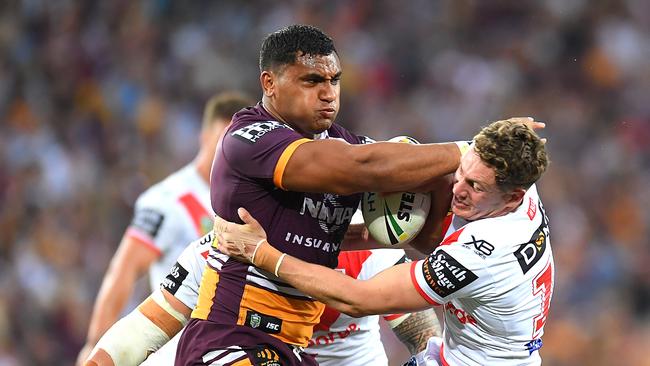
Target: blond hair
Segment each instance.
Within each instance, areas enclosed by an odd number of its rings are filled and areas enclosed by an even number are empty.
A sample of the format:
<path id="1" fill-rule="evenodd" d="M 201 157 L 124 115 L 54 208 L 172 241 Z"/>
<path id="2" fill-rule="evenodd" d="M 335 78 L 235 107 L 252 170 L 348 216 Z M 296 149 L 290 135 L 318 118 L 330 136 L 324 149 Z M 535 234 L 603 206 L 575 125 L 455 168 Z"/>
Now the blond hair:
<path id="1" fill-rule="evenodd" d="M 483 162 L 494 169 L 497 186 L 504 192 L 517 188 L 528 188 L 539 179 L 546 169 L 549 163 L 545 149 L 545 144 L 531 128 L 521 123 L 507 120 L 493 122 L 481 130 L 474 138 L 474 149 Z"/>
<path id="2" fill-rule="evenodd" d="M 251 99 L 237 92 L 223 92 L 212 96 L 205 105 L 203 116 L 202 128 L 204 129 L 210 127 L 215 121 L 220 120 L 230 121 L 233 115 L 243 108 L 250 106 L 254 103 Z"/>

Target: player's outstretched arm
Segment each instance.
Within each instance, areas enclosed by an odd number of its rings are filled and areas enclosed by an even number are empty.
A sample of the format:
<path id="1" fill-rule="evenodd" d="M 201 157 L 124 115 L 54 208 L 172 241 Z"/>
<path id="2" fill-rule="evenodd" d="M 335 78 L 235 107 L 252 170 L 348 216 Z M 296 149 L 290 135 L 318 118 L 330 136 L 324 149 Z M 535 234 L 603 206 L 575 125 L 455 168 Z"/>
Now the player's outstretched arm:
<path id="1" fill-rule="evenodd" d="M 217 217 L 215 224 L 215 232 L 219 250 L 235 258 L 252 263 L 258 267 L 275 274 L 298 289 L 343 313 L 356 317 L 374 314 L 400 313 L 423 310 L 430 307 L 429 303 L 419 294 L 410 279 L 410 262 L 394 266 L 365 281 L 354 279 L 339 272 L 326 267 L 309 263 L 279 252 L 266 241 L 266 234 L 257 222 L 245 209 L 240 208 L 238 212 L 245 225 L 234 224 Z"/>
<path id="2" fill-rule="evenodd" d="M 159 254 L 148 247 L 138 242 L 138 239 L 125 234 L 116 253 L 112 259 L 109 267 L 104 277 L 100 290 L 96 299 L 90 322 L 86 343 L 78 355 L 76 366 L 81 366 L 97 342 L 107 329 L 113 325 L 118 318 L 131 294 L 135 283 L 158 257 Z"/>
<path id="3" fill-rule="evenodd" d="M 290 157 L 281 175 L 281 187 L 287 190 L 305 192 L 330 192 L 340 194 L 349 194 L 367 191 L 390 192 L 423 189 L 437 178 L 455 171 L 460 161 L 461 152 L 458 145 L 454 143 L 430 144 L 419 145 L 384 142 L 362 145 L 352 145 L 336 139 L 327 139 L 308 142 L 297 147 Z M 510 118 L 534 128 L 543 128 L 544 124 L 536 122 L 531 118 Z"/>
<path id="4" fill-rule="evenodd" d="M 83 365 L 88 366 L 136 366 L 143 362 L 149 354 L 160 348 L 179 332 L 186 323 L 191 313 L 191 309 L 165 290 L 161 289 L 156 291 L 146 299 L 133 311 L 113 325 L 101 338 Z"/>

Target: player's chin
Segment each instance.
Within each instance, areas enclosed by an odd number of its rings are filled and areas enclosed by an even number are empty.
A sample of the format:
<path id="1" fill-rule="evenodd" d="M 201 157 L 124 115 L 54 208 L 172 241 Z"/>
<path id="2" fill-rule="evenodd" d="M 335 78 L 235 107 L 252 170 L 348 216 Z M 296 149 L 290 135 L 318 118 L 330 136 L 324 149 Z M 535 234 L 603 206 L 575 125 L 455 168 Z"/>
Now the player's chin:
<path id="1" fill-rule="evenodd" d="M 463 205 L 460 205 L 452 204 L 451 210 L 453 214 L 457 216 L 462 218 L 467 219 L 471 218 L 473 214 L 471 207 Z"/>
<path id="2" fill-rule="evenodd" d="M 313 129 L 315 133 L 321 133 L 327 130 L 331 127 L 333 123 L 333 119 L 327 118 L 320 118 L 314 123 L 314 127 Z"/>

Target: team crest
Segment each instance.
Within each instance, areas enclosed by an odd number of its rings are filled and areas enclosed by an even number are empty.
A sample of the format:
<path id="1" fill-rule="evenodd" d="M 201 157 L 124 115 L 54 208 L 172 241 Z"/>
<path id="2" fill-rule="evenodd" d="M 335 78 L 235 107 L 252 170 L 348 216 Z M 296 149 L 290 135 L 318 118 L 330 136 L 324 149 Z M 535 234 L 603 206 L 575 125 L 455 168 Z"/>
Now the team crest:
<path id="1" fill-rule="evenodd" d="M 252 314 L 250 318 L 250 326 L 253 328 L 257 328 L 260 326 L 261 322 L 261 317 L 257 314 Z"/>

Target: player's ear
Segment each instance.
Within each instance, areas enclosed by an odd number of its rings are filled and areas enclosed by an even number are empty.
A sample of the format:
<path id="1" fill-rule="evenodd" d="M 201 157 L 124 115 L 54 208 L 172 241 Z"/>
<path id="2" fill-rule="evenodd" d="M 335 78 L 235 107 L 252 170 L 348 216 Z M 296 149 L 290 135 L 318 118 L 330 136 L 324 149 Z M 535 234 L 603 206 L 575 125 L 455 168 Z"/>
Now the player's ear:
<path id="1" fill-rule="evenodd" d="M 266 97 L 270 97 L 274 95 L 275 89 L 275 75 L 272 71 L 268 71 L 264 70 L 260 75 L 260 81 L 264 94 Z"/>
<path id="2" fill-rule="evenodd" d="M 520 202 L 520 201 L 524 196 L 526 192 L 526 190 L 522 188 L 515 188 L 510 192 L 506 194 L 506 202 L 509 204 L 516 204 Z"/>

